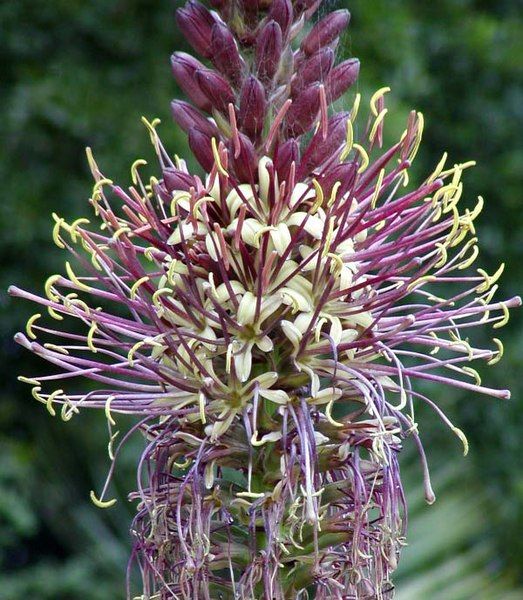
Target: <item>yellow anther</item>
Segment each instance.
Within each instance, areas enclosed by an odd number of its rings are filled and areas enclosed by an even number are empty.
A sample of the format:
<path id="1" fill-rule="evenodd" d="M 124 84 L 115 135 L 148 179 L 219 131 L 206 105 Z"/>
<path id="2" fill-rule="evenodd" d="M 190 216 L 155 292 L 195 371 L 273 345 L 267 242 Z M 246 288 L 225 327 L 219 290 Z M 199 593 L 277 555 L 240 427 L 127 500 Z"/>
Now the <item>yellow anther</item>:
<path id="1" fill-rule="evenodd" d="M 386 224 L 386 219 L 380 221 L 374 225 L 374 229 L 377 231 L 380 231 Z"/>
<path id="2" fill-rule="evenodd" d="M 370 103 L 370 107 L 373 114 L 376 118 L 378 116 L 378 112 L 377 103 L 385 94 L 391 91 L 391 87 L 382 87 L 375 92 L 371 98 Z"/>
<path id="3" fill-rule="evenodd" d="M 55 311 L 52 307 L 47 307 L 48 312 L 51 317 L 56 320 L 60 320 L 59 321 L 63 320 L 63 316 Z"/>
<path id="4" fill-rule="evenodd" d="M 437 243 L 435 244 L 439 251 L 440 257 L 440 258 L 434 265 L 435 268 L 439 268 L 443 267 L 446 263 L 448 259 L 448 255 L 447 250 L 445 243 Z"/>
<path id="5" fill-rule="evenodd" d="M 53 403 L 56 397 L 63 394 L 64 393 L 62 389 L 58 389 L 51 393 L 48 397 L 46 401 L 46 408 L 50 415 L 54 417 L 56 414 L 56 412 L 53 406 Z"/>
<path id="6" fill-rule="evenodd" d="M 335 201 L 336 200 L 338 191 L 341 186 L 341 182 L 340 181 L 336 181 L 331 191 L 331 193 L 328 201 L 327 202 L 327 207 L 330 207 Z"/>
<path id="7" fill-rule="evenodd" d="M 200 420 L 202 424 L 206 424 L 205 407 L 205 396 L 204 394 L 200 392 L 199 395 L 199 400 L 198 405 L 199 403 L 199 408 Z"/>
<path id="8" fill-rule="evenodd" d="M 38 387 L 40 386 L 40 382 L 36 379 L 30 378 L 23 376 L 18 376 L 17 378 L 20 382 L 24 383 Z"/>
<path id="9" fill-rule="evenodd" d="M 507 306 L 504 302 L 499 303 L 503 312 L 503 316 L 501 320 L 495 323 L 493 326 L 494 329 L 498 329 L 506 325 L 509 321 L 510 315 L 509 310 Z"/>
<path id="10" fill-rule="evenodd" d="M 314 214 L 317 212 L 318 208 L 322 206 L 324 201 L 324 196 L 323 189 L 317 180 L 313 177 L 312 182 L 316 194 L 316 198 L 313 204 L 311 209 L 311 213 Z"/>
<path id="11" fill-rule="evenodd" d="M 407 287 L 407 291 L 410 292 L 421 285 L 427 283 L 432 282 L 436 280 L 436 277 L 431 275 L 426 275 L 417 279 L 410 283 Z"/>
<path id="12" fill-rule="evenodd" d="M 77 298 L 73 298 L 69 297 L 68 302 L 69 306 L 78 307 L 83 310 L 86 314 L 86 316 L 90 317 L 91 311 L 90 307 L 82 300 Z"/>
<path id="13" fill-rule="evenodd" d="M 344 162 L 347 157 L 350 153 L 353 147 L 354 140 L 354 136 L 353 125 L 351 119 L 347 119 L 347 123 L 346 140 L 345 145 L 340 155 L 340 162 Z"/>
<path id="14" fill-rule="evenodd" d="M 101 194 L 103 186 L 106 185 L 112 185 L 113 181 L 107 178 L 103 178 L 99 180 L 94 184 L 92 194 L 93 192 L 93 196 L 98 196 Z"/>
<path id="15" fill-rule="evenodd" d="M 138 167 L 141 166 L 147 165 L 147 161 L 143 159 L 138 159 L 133 162 L 133 163 L 131 167 L 131 171 L 132 181 L 134 185 L 137 185 L 139 178 L 138 171 Z"/>
<path id="16" fill-rule="evenodd" d="M 78 278 L 73 271 L 71 266 L 69 262 L 67 261 L 66 260 L 65 265 L 67 274 L 72 283 L 73 283 L 79 288 L 83 290 L 83 291 L 90 292 L 92 288 L 87 285 L 78 279 Z"/>
<path id="17" fill-rule="evenodd" d="M 98 258 L 96 251 L 91 248 L 89 248 L 90 258 L 93 267 L 99 271 L 103 271 L 103 268 Z"/>
<path id="18" fill-rule="evenodd" d="M 369 134 L 369 140 L 372 144 L 378 131 L 378 129 L 384 120 L 385 117 L 388 112 L 388 109 L 384 108 L 377 116 Z"/>
<path id="19" fill-rule="evenodd" d="M 154 253 L 157 249 L 154 247 L 147 247 L 144 251 L 144 255 L 148 260 L 152 262 L 154 260 L 153 251 Z"/>
<path id="20" fill-rule="evenodd" d="M 468 168 L 476 166 L 477 162 L 472 160 L 464 163 L 459 164 L 455 165 L 450 169 L 445 170 L 441 173 L 441 177 L 446 177 L 451 174 L 455 173 L 455 172 L 457 168 L 460 172 L 460 176 L 463 171 Z"/>
<path id="21" fill-rule="evenodd" d="M 214 136 L 211 141 L 212 151 L 216 166 L 219 173 L 223 176 L 228 178 L 228 173 L 222 165 L 221 160 L 219 153 L 217 141 Z"/>
<path id="22" fill-rule="evenodd" d="M 473 248 L 471 256 L 467 259 L 458 264 L 458 269 L 461 270 L 466 269 L 472 265 L 476 259 L 479 253 L 479 248 L 477 245 L 473 245 Z"/>
<path id="23" fill-rule="evenodd" d="M 322 257 L 325 257 L 328 253 L 330 249 L 330 246 L 332 242 L 334 227 L 335 218 L 331 217 L 328 221 L 328 227 L 323 246 L 321 254 Z"/>
<path id="24" fill-rule="evenodd" d="M 98 508 L 105 509 L 112 507 L 117 501 L 117 499 L 113 499 L 106 501 L 97 498 L 94 491 L 92 489 L 90 493 L 90 498 L 91 500 Z"/>
<path id="25" fill-rule="evenodd" d="M 40 395 L 41 387 L 40 385 L 39 385 L 32 388 L 31 393 L 34 399 L 41 403 L 46 404 L 47 400 Z"/>
<path id="26" fill-rule="evenodd" d="M 113 401 L 115 397 L 111 395 L 106 400 L 104 408 L 105 416 L 108 422 L 111 426 L 115 426 L 117 424 L 116 423 L 111 413 L 111 402 Z"/>
<path id="27" fill-rule="evenodd" d="M 127 355 L 128 363 L 129 361 L 129 366 L 134 366 L 134 355 L 141 347 L 145 345 L 145 341 L 141 340 L 132 346 Z"/>
<path id="28" fill-rule="evenodd" d="M 361 157 L 362 162 L 358 170 L 358 173 L 363 173 L 369 165 L 370 161 L 369 157 L 365 149 L 359 144 L 354 143 L 356 144 L 353 145 L 353 149 L 357 151 Z"/>
<path id="29" fill-rule="evenodd" d="M 70 421 L 75 413 L 78 414 L 78 410 L 76 406 L 72 405 L 69 399 L 65 396 L 65 401 L 61 409 L 61 419 L 65 422 Z"/>
<path id="30" fill-rule="evenodd" d="M 237 491 L 236 496 L 240 498 L 249 498 L 256 499 L 263 498 L 265 497 L 265 493 L 245 492 L 238 492 Z"/>
<path id="31" fill-rule="evenodd" d="M 204 204 L 208 202 L 212 202 L 213 200 L 211 197 L 205 196 L 195 202 L 193 207 L 192 214 L 194 218 L 198 218 L 199 214 L 200 207 Z"/>
<path id="32" fill-rule="evenodd" d="M 350 117 L 349 117 L 352 122 L 355 122 L 356 118 L 358 114 L 361 101 L 361 94 L 357 93 L 350 113 Z"/>
<path id="33" fill-rule="evenodd" d="M 476 271 L 486 280 L 475 289 L 480 293 L 488 291 L 492 286 L 500 277 L 504 270 L 505 265 L 506 264 L 502 263 L 496 272 L 490 277 L 487 272 L 481 268 Z"/>
<path id="34" fill-rule="evenodd" d="M 480 386 L 482 382 L 481 378 L 479 374 L 474 368 L 466 366 L 464 366 L 463 368 L 462 366 L 462 371 L 468 375 L 474 378 L 475 380 L 476 385 Z"/>
<path id="35" fill-rule="evenodd" d="M 161 121 L 158 117 L 149 122 L 146 118 L 142 116 L 141 121 L 146 127 L 148 129 L 151 141 L 157 152 L 159 151 L 159 147 L 158 142 L 159 144 L 158 136 L 155 129 L 157 125 L 161 123 Z"/>
<path id="36" fill-rule="evenodd" d="M 478 215 L 482 212 L 484 205 L 484 200 L 482 196 L 478 196 L 478 201 L 475 207 L 469 214 L 469 216 L 472 221 L 476 219 Z"/>
<path id="37" fill-rule="evenodd" d="M 438 353 L 440 349 L 440 345 L 436 345 L 430 352 L 431 355 L 434 355 Z M 440 340 L 435 333 L 436 332 L 430 332 L 429 335 L 435 339 L 435 340 L 440 341 Z"/>
<path id="38" fill-rule="evenodd" d="M 48 299 L 54 302 L 58 302 L 61 298 L 53 292 L 53 288 L 54 284 L 58 282 L 61 278 L 61 275 L 56 274 L 49 276 L 44 285 L 45 292 Z"/>
<path id="39" fill-rule="evenodd" d="M 99 175 L 99 169 L 97 164 L 93 156 L 93 155 L 92 151 L 90 147 L 86 147 L 85 151 L 86 153 L 87 160 L 92 174 L 95 178 Z"/>
<path id="40" fill-rule="evenodd" d="M 415 141 L 414 146 L 409 157 L 409 161 L 412 162 L 417 154 L 420 146 L 423 134 L 424 126 L 424 118 L 423 113 L 419 112 L 417 114 L 417 128 L 416 137 Z"/>
<path id="41" fill-rule="evenodd" d="M 89 331 L 87 335 L 87 345 L 89 348 L 93 353 L 97 353 L 98 349 L 94 346 L 94 342 L 93 341 L 94 335 L 98 329 L 98 324 L 94 321 L 93 321 L 90 327 Z"/>
<path id="42" fill-rule="evenodd" d="M 503 344 L 500 339 L 496 338 L 493 338 L 493 342 L 496 344 L 497 348 L 497 352 L 495 356 L 488 361 L 487 362 L 488 365 L 493 365 L 500 361 L 503 356 L 504 352 L 504 348 Z"/>
<path id="43" fill-rule="evenodd" d="M 162 306 L 158 299 L 160 296 L 173 293 L 172 289 L 167 287 L 163 287 L 155 291 L 152 297 L 153 304 L 158 307 Z"/>
<path id="44" fill-rule="evenodd" d="M 107 447 L 109 457 L 112 462 L 115 458 L 113 449 L 114 443 L 114 442 L 119 434 L 119 431 L 116 431 L 115 433 L 110 436 Z"/>
<path id="45" fill-rule="evenodd" d="M 52 215 L 55 221 L 55 225 L 54 225 L 52 234 L 54 243 L 61 249 L 65 249 L 66 246 L 60 236 L 60 229 L 64 222 L 63 218 L 57 216 L 55 212 Z"/>
<path id="46" fill-rule="evenodd" d="M 151 279 L 147 276 L 143 276 L 134 283 L 130 289 L 130 298 L 133 300 L 137 299 L 136 298 L 137 291 L 140 286 L 145 283 Z"/>
<path id="47" fill-rule="evenodd" d="M 459 228 L 460 223 L 459 218 L 459 213 L 456 207 L 453 205 L 452 210 L 453 222 L 450 231 L 444 244 L 447 246 L 452 245 L 456 234 Z"/>
<path id="48" fill-rule="evenodd" d="M 370 201 L 370 205 L 372 209 L 375 209 L 377 201 L 379 197 L 385 173 L 385 169 L 381 169 L 376 182 L 375 189 L 373 193 L 373 195 Z"/>
<path id="49" fill-rule="evenodd" d="M 78 218 L 69 226 L 67 226 L 64 222 L 64 227 L 66 227 L 72 239 L 72 241 L 76 243 L 77 238 L 76 238 L 78 226 L 84 224 L 88 224 L 90 223 L 89 219 L 85 218 Z"/>
<path id="50" fill-rule="evenodd" d="M 335 420 L 332 416 L 332 408 L 334 404 L 334 400 L 331 400 L 327 405 L 325 411 L 325 415 L 330 424 L 336 427 L 344 427 L 344 424 Z"/>
<path id="51" fill-rule="evenodd" d="M 44 347 L 47 349 L 58 352 L 65 355 L 69 355 L 69 351 L 65 348 L 61 346 L 51 343 L 44 343 Z"/>
<path id="52" fill-rule="evenodd" d="M 171 261 L 167 270 L 167 279 L 169 283 L 170 284 L 174 286 L 176 285 L 175 279 L 174 278 L 176 273 L 176 269 L 178 262 L 179 261 L 175 259 L 171 260 Z"/>
<path id="53" fill-rule="evenodd" d="M 459 438 L 463 445 L 463 456 L 467 456 L 469 449 L 469 444 L 466 436 L 461 429 L 458 428 L 454 426 L 452 426 L 451 431 Z"/>
<path id="54" fill-rule="evenodd" d="M 115 231 L 112 237 L 113 240 L 117 240 L 120 236 L 131 232 L 130 226 L 124 225 L 119 228 L 119 229 Z"/>
<path id="55" fill-rule="evenodd" d="M 40 318 L 41 318 L 41 314 L 40 313 L 36 313 L 29 318 L 26 324 L 26 332 L 28 337 L 33 340 L 37 338 L 36 334 L 32 331 L 32 327 L 36 321 Z"/>
<path id="56" fill-rule="evenodd" d="M 448 153 L 446 152 L 445 152 L 442 157 L 440 161 L 436 167 L 434 171 L 429 177 L 427 181 L 427 183 L 431 183 L 437 179 L 441 173 L 448 157 Z"/>
<path id="57" fill-rule="evenodd" d="M 337 277 L 339 276 L 344 266 L 344 262 L 340 256 L 334 253 L 329 252 L 326 256 L 332 260 L 330 269 L 331 273 Z"/>

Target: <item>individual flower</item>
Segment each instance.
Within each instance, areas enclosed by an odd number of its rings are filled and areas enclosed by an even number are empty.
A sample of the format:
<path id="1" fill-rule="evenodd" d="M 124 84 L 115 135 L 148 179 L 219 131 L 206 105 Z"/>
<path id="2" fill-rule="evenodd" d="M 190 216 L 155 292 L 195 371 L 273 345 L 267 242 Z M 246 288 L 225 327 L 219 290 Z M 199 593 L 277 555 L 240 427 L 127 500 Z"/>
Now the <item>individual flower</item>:
<path id="1" fill-rule="evenodd" d="M 503 265 L 494 273 L 469 270 L 479 254 L 474 223 L 484 203 L 459 211 L 463 173 L 473 162 L 447 166 L 447 155 L 419 186 L 409 186 L 409 170 L 422 141 L 423 115 L 412 112 L 400 141 L 383 150 L 386 87 L 371 98 L 368 118 L 358 118 L 360 95 L 348 112 L 329 114 L 329 105 L 354 78 L 355 61 L 333 66 L 332 48 L 349 19 L 345 10 L 328 15 L 303 38 L 298 49 L 288 50 L 313 3 L 276 1 L 257 19 L 250 2 L 243 1 L 240 28 L 236 3 L 216 1 L 220 16 L 191 1 L 177 16 L 192 47 L 224 71 L 220 74 L 180 54 L 173 59 L 173 72 L 194 104 L 173 102 L 174 119 L 187 131 L 194 154 L 206 171 L 203 177 L 191 173 L 182 159 L 172 159 L 156 134 L 157 122 L 145 121 L 162 170 L 158 177 L 144 175 L 145 160 L 132 164 L 132 186 L 125 190 L 108 179 L 87 151 L 95 183 L 90 202 L 97 222 L 79 219 L 71 223 L 54 214 L 54 241 L 71 254 L 64 273 L 50 276 L 43 297 L 12 287 L 11 294 L 40 304 L 55 321 L 53 326 L 34 314 L 16 341 L 58 367 L 53 375 L 20 378 L 32 385 L 33 396 L 66 421 L 85 408 L 104 409 L 109 429 L 112 467 L 101 494 L 91 493 L 94 503 L 106 508 L 116 501 L 106 499 L 110 477 L 122 444 L 133 431 L 141 431 L 147 443 L 138 465 L 137 512 L 131 530 L 135 541 L 131 559 L 139 565 L 143 583 L 142 598 L 320 598 L 388 598 L 393 592 L 392 577 L 405 541 L 407 518 L 398 460 L 404 439 L 412 436 L 421 456 L 427 502 L 435 501 L 414 411 L 421 403 L 430 405 L 468 450 L 465 436 L 417 384 L 429 382 L 506 399 L 510 392 L 484 387 L 471 361 L 498 362 L 504 349 L 497 337 L 490 348 L 477 348 L 469 336 L 473 326 L 503 326 L 520 299 L 494 300 Z M 120 440 L 115 430 L 117 414 L 137 415 L 136 425 Z M 215 58 L 218 49 L 228 54 L 227 66 Z M 284 68 L 289 51 L 295 67 Z"/>

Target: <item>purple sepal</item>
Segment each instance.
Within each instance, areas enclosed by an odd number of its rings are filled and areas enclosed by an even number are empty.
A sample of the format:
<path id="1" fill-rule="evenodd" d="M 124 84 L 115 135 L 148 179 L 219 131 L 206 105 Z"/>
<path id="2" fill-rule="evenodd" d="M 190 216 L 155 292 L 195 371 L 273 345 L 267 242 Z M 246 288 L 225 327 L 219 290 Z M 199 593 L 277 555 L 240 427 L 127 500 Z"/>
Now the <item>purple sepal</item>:
<path id="1" fill-rule="evenodd" d="M 193 176 L 189 175 L 189 174 L 174 168 L 168 167 L 163 170 L 163 184 L 166 190 L 170 193 L 174 191 L 189 191 L 191 187 L 196 187 L 196 183 Z"/>
<path id="2" fill-rule="evenodd" d="M 299 92 L 310 85 L 315 82 L 324 82 L 331 70 L 334 63 L 334 51 L 328 47 L 320 50 L 302 62 L 295 77 L 292 82 L 291 92 L 292 96 L 296 96 Z"/>
<path id="3" fill-rule="evenodd" d="M 216 22 L 213 16 L 205 7 L 195 0 L 189 0 L 184 7 L 176 10 L 176 18 L 177 24 L 191 46 L 201 55 L 206 58 L 210 58 L 212 54 L 211 45 L 211 33 L 213 26 Z"/>
<path id="4" fill-rule="evenodd" d="M 269 18 L 278 23 L 281 29 L 283 39 L 286 39 L 293 21 L 293 9 L 291 0 L 273 0 L 269 13 Z"/>
<path id="5" fill-rule="evenodd" d="M 317 118 L 320 106 L 320 84 L 314 84 L 306 89 L 294 100 L 287 113 L 285 121 L 285 135 L 295 137 L 301 135 L 309 130 Z"/>
<path id="6" fill-rule="evenodd" d="M 330 73 L 326 82 L 326 94 L 328 103 L 332 103 L 342 96 L 355 82 L 358 78 L 360 67 L 360 63 L 358 59 L 353 58 L 345 61 L 336 66 Z"/>
<path id="7" fill-rule="evenodd" d="M 350 113 L 348 112 L 343 112 L 333 115 L 329 120 L 327 130 L 327 134 L 325 138 L 321 129 L 314 135 L 303 155 L 300 168 L 297 176 L 299 181 L 308 175 L 316 168 L 323 164 L 337 152 L 346 139 L 347 123 Z"/>
<path id="8" fill-rule="evenodd" d="M 350 12 L 344 9 L 333 12 L 328 15 L 315 25 L 308 35 L 305 37 L 300 46 L 301 50 L 308 55 L 312 55 L 323 47 L 328 45 L 336 39 L 348 24 L 350 20 Z"/>
<path id="9" fill-rule="evenodd" d="M 258 79 L 251 75 L 245 82 L 241 91 L 239 103 L 239 112 L 238 117 L 239 125 L 244 133 L 253 140 L 257 138 L 263 129 L 266 107 L 266 100 L 264 87 Z"/>
<path id="10" fill-rule="evenodd" d="M 225 114 L 228 114 L 228 104 L 235 102 L 235 97 L 231 87 L 225 78 L 214 71 L 206 68 L 202 68 L 195 71 L 195 79 L 203 92 L 207 97 L 213 108 Z"/>
<path id="11" fill-rule="evenodd" d="M 246 135 L 239 133 L 239 151 L 236 156 L 233 139 L 229 141 L 229 154 L 236 177 L 240 183 L 254 183 L 254 178 L 256 173 L 257 157 L 255 149 L 251 141 Z"/>
<path id="12" fill-rule="evenodd" d="M 280 26 L 276 21 L 272 20 L 267 23 L 262 29 L 258 38 L 255 51 L 255 64 L 259 80 L 267 85 L 271 83 L 278 68 L 280 61 L 283 47 L 282 32 Z"/>
<path id="13" fill-rule="evenodd" d="M 211 59 L 215 67 L 221 71 L 229 80 L 234 86 L 238 86 L 241 81 L 244 64 L 243 60 L 240 55 L 233 35 L 229 28 L 223 23 L 217 23 L 213 26 L 211 42 L 212 54 Z"/>
<path id="14" fill-rule="evenodd" d="M 319 182 L 323 190 L 325 197 L 329 198 L 335 185 L 339 182 L 340 184 L 336 194 L 339 197 L 347 192 L 353 185 L 356 179 L 358 164 L 353 162 L 348 163 L 343 163 L 330 168 L 324 176 L 320 178 Z"/>
<path id="15" fill-rule="evenodd" d="M 188 54 L 181 52 L 175 52 L 171 57 L 171 66 L 173 75 L 176 81 L 182 90 L 198 108 L 207 112 L 211 112 L 211 104 L 207 96 L 202 90 L 196 81 L 195 76 L 196 70 L 205 68 L 203 64 Z"/>
<path id="16" fill-rule="evenodd" d="M 171 101 L 171 112 L 176 123 L 187 133 L 193 128 L 196 127 L 208 135 L 213 136 L 218 136 L 218 131 L 215 125 L 211 122 L 195 108 L 190 104 L 186 102 L 178 100 Z"/>
<path id="17" fill-rule="evenodd" d="M 190 148 L 196 158 L 205 171 L 209 173 L 212 169 L 214 164 L 214 158 L 212 150 L 212 136 L 211 136 L 195 127 L 189 131 L 188 140 Z"/>
<path id="18" fill-rule="evenodd" d="M 274 166 L 279 178 L 280 182 L 288 179 L 292 163 L 294 162 L 297 168 L 300 162 L 300 152 L 299 143 L 294 139 L 292 138 L 279 145 L 275 153 L 274 160 Z"/>

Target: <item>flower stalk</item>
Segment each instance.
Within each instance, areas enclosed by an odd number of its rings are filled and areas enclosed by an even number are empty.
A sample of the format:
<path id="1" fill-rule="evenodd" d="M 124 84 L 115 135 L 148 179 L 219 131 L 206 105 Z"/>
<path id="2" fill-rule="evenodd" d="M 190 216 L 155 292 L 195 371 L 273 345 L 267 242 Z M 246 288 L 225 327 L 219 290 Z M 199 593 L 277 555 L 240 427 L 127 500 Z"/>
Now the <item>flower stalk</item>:
<path id="1" fill-rule="evenodd" d="M 51 325 L 36 313 L 15 340 L 57 367 L 54 374 L 21 379 L 32 386 L 33 397 L 66 421 L 86 408 L 103 409 L 109 426 L 111 471 L 100 495 L 91 494 L 96 505 L 109 508 L 115 501 L 105 499 L 119 450 L 132 432 L 141 431 L 147 443 L 138 464 L 137 511 L 131 529 L 134 540 L 131 564 L 138 564 L 143 584 L 140 598 L 273 599 L 391 598 L 393 577 L 406 536 L 407 514 L 398 457 L 405 439 L 411 436 L 420 454 L 427 502 L 435 501 L 416 419 L 416 406 L 428 404 L 468 450 L 466 436 L 418 386 L 425 381 L 506 399 L 510 392 L 484 387 L 471 361 L 498 362 L 504 349 L 498 337 L 491 348 L 476 348 L 468 334 L 473 327 L 503 326 L 521 299 L 494 300 L 503 266 L 493 274 L 469 270 L 479 254 L 475 226 L 484 200 L 460 212 L 463 172 L 474 163 L 447 165 L 447 155 L 418 187 L 409 187 L 409 171 L 421 143 L 424 122 L 421 113 L 411 112 L 399 142 L 383 148 L 387 87 L 377 91 L 362 119 L 358 93 L 350 110 L 336 111 L 333 105 L 356 81 L 360 63 L 353 58 L 335 65 L 336 46 L 350 19 L 347 10 L 330 13 L 311 28 L 305 27 L 321 2 L 278 0 L 272 2 L 212 0 L 213 11 L 192 0 L 176 12 L 178 25 L 203 62 L 179 51 L 172 56 L 172 74 L 190 102 L 175 99 L 171 111 L 206 175 L 196 175 L 162 146 L 155 122 L 144 121 L 159 160 L 159 177 L 145 175 L 146 162 L 138 159 L 131 168 L 132 185 L 126 190 L 106 177 L 88 149 L 88 159 L 95 183 L 90 201 L 96 223 L 81 218 L 70 224 L 54 213 L 53 241 L 72 255 L 63 272 L 47 279 L 44 297 L 12 286 L 11 294 L 38 304 L 52 317 Z M 138 423 L 120 440 L 115 430 L 118 414 L 135 414 Z"/>

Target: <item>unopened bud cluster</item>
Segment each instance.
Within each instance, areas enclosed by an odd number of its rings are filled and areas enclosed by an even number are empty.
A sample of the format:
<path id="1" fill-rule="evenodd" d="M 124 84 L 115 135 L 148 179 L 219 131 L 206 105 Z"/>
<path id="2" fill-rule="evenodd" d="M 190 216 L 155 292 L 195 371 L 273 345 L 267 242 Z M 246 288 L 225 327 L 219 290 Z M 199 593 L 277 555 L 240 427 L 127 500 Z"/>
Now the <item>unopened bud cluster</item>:
<path id="1" fill-rule="evenodd" d="M 232 158 L 231 172 L 241 184 L 256 179 L 258 161 L 264 154 L 273 158 L 280 179 L 284 180 L 293 161 L 304 178 L 333 156 L 345 137 L 344 119 L 334 114 L 326 124 L 328 107 L 342 96 L 357 79 L 360 61 L 351 58 L 335 66 L 335 55 L 340 36 L 350 22 L 348 10 L 339 10 L 325 16 L 303 37 L 303 30 L 309 16 L 316 10 L 318 2 L 292 2 L 288 0 L 275 0 L 266 4 L 255 2 L 213 2 L 217 12 L 209 10 L 195 0 L 191 0 L 177 12 L 177 21 L 191 47 L 211 64 L 207 66 L 195 58 L 183 52 L 176 52 L 171 59 L 172 71 L 177 83 L 193 104 L 178 100 L 172 102 L 172 111 L 177 124 L 188 133 L 191 150 L 206 171 L 210 172 L 214 163 L 211 142 L 213 138 L 227 148 Z M 302 169 L 300 155 L 300 138 L 316 127 L 321 112 L 324 118 L 321 134 L 322 147 L 319 151 L 317 135 L 303 149 L 306 159 Z M 301 33 L 301 43 L 293 43 Z"/>

